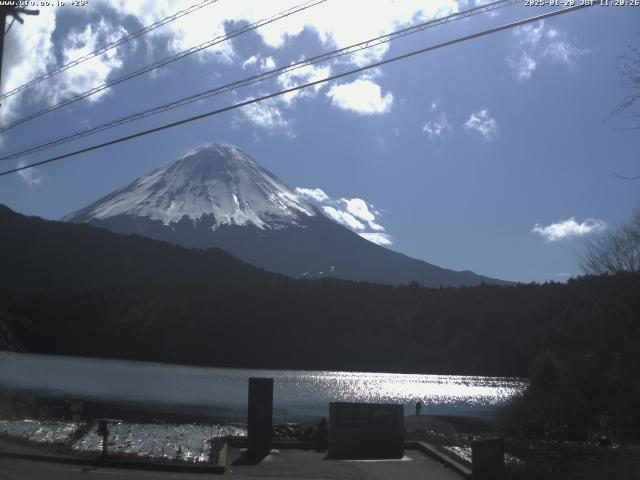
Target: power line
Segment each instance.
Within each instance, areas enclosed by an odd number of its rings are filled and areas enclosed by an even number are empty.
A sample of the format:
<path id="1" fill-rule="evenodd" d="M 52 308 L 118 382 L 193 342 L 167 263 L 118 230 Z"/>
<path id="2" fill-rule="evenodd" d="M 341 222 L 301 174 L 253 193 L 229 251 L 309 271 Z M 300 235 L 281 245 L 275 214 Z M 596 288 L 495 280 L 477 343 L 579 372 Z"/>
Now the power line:
<path id="1" fill-rule="evenodd" d="M 393 40 L 457 20 L 492 11 L 519 3 L 520 0 L 500 0 L 481 6 L 472 8 L 443 17 L 418 24 L 396 31 L 325 53 L 259 74 L 201 92 L 139 112 L 122 117 L 85 130 L 44 142 L 0 157 L 0 160 L 10 160 L 51 148 L 147 117 L 193 103 L 213 96 L 280 76 L 302 68 L 387 43 Z"/>
<path id="2" fill-rule="evenodd" d="M 0 133 L 3 133 L 19 125 L 79 101 L 99 92 L 152 71 L 170 64 L 178 60 L 253 30 L 281 19 L 308 9 L 319 4 L 326 2 L 328 0 L 316 0 L 295 6 L 283 11 L 239 29 L 233 31 L 227 34 L 219 36 L 171 56 L 118 78 L 101 84 L 71 98 L 62 101 L 52 106 L 21 118 L 13 122 L 6 126 L 0 128 Z"/>
<path id="3" fill-rule="evenodd" d="M 53 162 L 113 145 L 202 119 L 290 93 L 368 70 L 435 50 L 474 39 L 555 16 L 590 7 L 595 4 L 585 4 L 576 6 L 564 8 L 482 31 L 480 32 L 414 51 L 334 75 L 259 97 L 241 102 L 164 125 L 125 136 L 99 144 L 77 150 L 27 165 L 0 172 L 0 176 L 6 175 Z"/>
<path id="4" fill-rule="evenodd" d="M 89 129 L 46 142 L 0 157 L 0 160 L 7 160 L 23 156 L 56 146 L 143 118 L 172 109 L 180 107 L 222 93 L 282 75 L 301 68 L 379 45 L 401 37 L 421 31 L 425 29 L 475 15 L 518 3 L 520 0 L 501 0 L 483 6 L 470 9 L 441 18 L 428 21 L 397 31 L 326 53 L 282 67 L 275 69 L 183 98 L 108 122 Z"/>
<path id="5" fill-rule="evenodd" d="M 217 2 L 219 0 L 203 0 L 203 1 L 173 14 L 130 34 L 124 36 L 96 50 L 65 64 L 29 81 L 8 92 L 0 94 L 0 100 L 14 95 L 43 81 L 84 62 L 100 55 L 129 41 L 145 34 L 164 25 L 209 5 Z"/>

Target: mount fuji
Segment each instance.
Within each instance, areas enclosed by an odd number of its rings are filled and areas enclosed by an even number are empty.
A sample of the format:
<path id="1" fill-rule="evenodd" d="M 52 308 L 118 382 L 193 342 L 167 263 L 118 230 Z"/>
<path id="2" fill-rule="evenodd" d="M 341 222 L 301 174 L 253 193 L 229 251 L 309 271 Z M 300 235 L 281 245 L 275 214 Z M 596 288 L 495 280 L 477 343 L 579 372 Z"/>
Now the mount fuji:
<path id="1" fill-rule="evenodd" d="M 470 271 L 455 271 L 442 268 L 387 249 L 371 242 L 332 220 L 240 149 L 234 146 L 211 144 L 165 166 L 100 199 L 88 206 L 63 218 L 64 221 L 90 224 L 123 234 L 137 234 L 187 247 L 202 248 L 219 247 L 248 262 L 265 269 L 294 277 L 327 277 L 392 284 L 402 284 L 414 281 L 426 286 L 458 286 L 484 283 L 501 284 L 506 282 L 478 275 Z"/>

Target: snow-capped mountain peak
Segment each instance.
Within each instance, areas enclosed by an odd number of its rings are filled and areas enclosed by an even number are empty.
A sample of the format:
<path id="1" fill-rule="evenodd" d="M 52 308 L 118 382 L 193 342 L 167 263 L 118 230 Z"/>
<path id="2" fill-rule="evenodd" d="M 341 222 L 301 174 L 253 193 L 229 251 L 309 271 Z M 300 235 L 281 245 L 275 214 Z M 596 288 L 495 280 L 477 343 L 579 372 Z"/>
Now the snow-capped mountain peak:
<path id="1" fill-rule="evenodd" d="M 297 226 L 302 218 L 316 216 L 317 210 L 239 148 L 216 143 L 189 153 L 184 157 L 134 181 L 129 185 L 108 195 L 85 208 L 66 217 L 65 220 L 86 222 L 124 215 L 147 218 L 159 221 L 166 225 L 178 222 L 185 217 L 196 223 L 204 216 L 214 216 L 212 229 L 216 229 L 222 225 L 254 225 L 261 229 L 278 229 L 292 224 Z"/>
<path id="2" fill-rule="evenodd" d="M 452 285 L 469 285 L 500 282 L 471 272 L 454 272 L 386 249 L 367 240 L 323 214 L 239 148 L 226 145 L 215 144 L 196 150 L 110 194 L 64 219 L 76 223 L 87 223 L 120 234 L 136 234 L 188 248 L 220 248 L 247 262 L 270 271 L 296 277 L 314 278 L 327 276 L 359 281 L 400 284 L 416 281 L 427 286 Z"/>

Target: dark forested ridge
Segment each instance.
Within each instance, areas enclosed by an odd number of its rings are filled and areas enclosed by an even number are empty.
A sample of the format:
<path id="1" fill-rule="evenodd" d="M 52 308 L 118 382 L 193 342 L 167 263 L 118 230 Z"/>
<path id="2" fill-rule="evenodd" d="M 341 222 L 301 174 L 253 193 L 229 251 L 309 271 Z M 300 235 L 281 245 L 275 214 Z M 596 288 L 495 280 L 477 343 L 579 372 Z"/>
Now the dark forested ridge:
<path id="1" fill-rule="evenodd" d="M 116 287 L 178 287 L 228 284 L 233 283 L 265 283 L 281 281 L 284 277 L 266 272 L 242 261 L 219 249 L 191 250 L 134 235 L 118 235 L 102 229 L 80 224 L 69 224 L 21 215 L 0 204 L 0 263 L 2 270 L 0 277 L 0 289 L 86 289 Z"/>
<path id="2" fill-rule="evenodd" d="M 499 372 L 499 356 L 495 355 L 497 344 L 474 350 L 484 358 L 475 360 L 473 365 L 466 365 L 464 335 L 453 343 L 458 343 L 461 353 L 449 354 L 441 350 L 441 341 L 432 335 L 453 337 L 454 324 L 440 318 L 428 326 L 417 321 L 421 304 L 425 302 L 423 293 L 401 288 L 396 293 L 385 287 L 362 284 L 350 289 L 328 282 L 321 285 L 294 285 L 249 289 L 131 290 L 107 290 L 77 293 L 27 293 L 0 297 L 0 304 L 6 313 L 31 319 L 44 333 L 24 342 L 32 350 L 41 352 L 120 357 L 212 365 L 298 368 L 330 368 L 376 370 L 404 370 L 459 371 L 516 374 L 515 368 Z M 490 356 L 495 357 L 495 364 L 491 367 Z"/>
<path id="3" fill-rule="evenodd" d="M 611 363 L 616 355 L 615 347 L 629 343 L 627 323 L 634 321 L 630 310 L 621 316 L 622 298 L 638 279 L 623 278 L 587 279 L 562 285 L 556 284 L 509 287 L 484 286 L 455 289 L 428 289 L 410 286 L 398 287 L 332 282 L 289 282 L 278 285 L 156 289 L 105 289 L 85 291 L 28 291 L 0 294 L 0 309 L 5 315 L 28 319 L 31 327 L 15 333 L 28 350 L 45 353 L 131 358 L 206 365 L 402 371 L 526 376 L 531 357 L 551 347 L 563 356 L 578 356 L 585 352 Z"/>

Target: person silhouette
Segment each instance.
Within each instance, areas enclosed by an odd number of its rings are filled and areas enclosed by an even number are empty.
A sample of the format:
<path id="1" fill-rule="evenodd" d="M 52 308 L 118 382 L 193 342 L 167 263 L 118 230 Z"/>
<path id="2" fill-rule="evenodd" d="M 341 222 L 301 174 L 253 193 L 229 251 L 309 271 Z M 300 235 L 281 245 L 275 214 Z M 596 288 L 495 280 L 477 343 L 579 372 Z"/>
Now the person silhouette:
<path id="1" fill-rule="evenodd" d="M 327 449 L 328 437 L 328 427 L 326 418 L 322 417 L 318 425 L 316 440 L 316 446 L 319 451 L 323 451 Z"/>
<path id="2" fill-rule="evenodd" d="M 416 413 L 416 416 L 419 416 L 421 413 L 422 405 L 422 401 L 420 400 L 419 399 L 416 403 L 415 409 Z"/>

